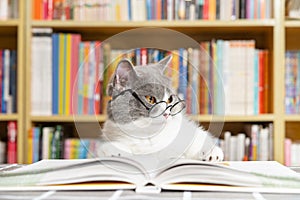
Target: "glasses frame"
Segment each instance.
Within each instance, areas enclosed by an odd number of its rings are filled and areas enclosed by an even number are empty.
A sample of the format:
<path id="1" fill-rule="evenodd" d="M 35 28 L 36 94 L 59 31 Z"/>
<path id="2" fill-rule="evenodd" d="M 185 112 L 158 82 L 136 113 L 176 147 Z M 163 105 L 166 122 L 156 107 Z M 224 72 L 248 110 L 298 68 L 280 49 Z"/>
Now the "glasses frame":
<path id="1" fill-rule="evenodd" d="M 155 118 L 160 116 L 163 115 L 166 110 L 170 108 L 170 115 L 173 116 L 179 113 L 186 107 L 185 102 L 185 101 L 181 99 L 176 95 L 179 100 L 175 104 L 171 105 L 167 105 L 169 104 L 165 101 L 160 101 L 154 104 L 150 107 L 147 106 L 141 99 L 136 92 L 131 89 L 127 89 L 112 97 L 112 100 L 116 99 L 117 97 L 122 95 L 127 92 L 130 92 L 132 96 L 136 98 L 148 111 L 148 113 L 151 118 Z M 151 116 L 150 114 L 152 109 L 157 105 L 162 103 L 165 103 L 166 107 L 164 111 L 160 114 L 156 116 Z M 184 106 L 183 107 L 181 110 L 175 113 L 171 113 L 172 109 L 177 105 L 180 103 L 183 103 Z"/>

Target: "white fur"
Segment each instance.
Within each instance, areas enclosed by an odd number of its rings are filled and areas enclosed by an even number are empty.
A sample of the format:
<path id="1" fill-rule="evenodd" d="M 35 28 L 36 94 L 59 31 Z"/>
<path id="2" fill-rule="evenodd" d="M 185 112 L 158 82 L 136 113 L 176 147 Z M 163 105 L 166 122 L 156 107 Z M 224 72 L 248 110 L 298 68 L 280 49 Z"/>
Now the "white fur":
<path id="1" fill-rule="evenodd" d="M 215 146 L 213 138 L 210 134 L 199 127 L 193 122 L 189 120 L 182 114 L 176 114 L 178 115 L 168 117 L 167 119 L 163 116 L 156 118 L 143 118 L 132 122 L 128 124 L 119 124 L 115 123 L 110 120 L 106 121 L 103 129 L 102 144 L 99 153 L 101 155 L 109 156 L 114 155 L 140 155 L 159 154 L 164 157 L 182 157 L 194 159 L 198 159 L 208 161 L 219 161 L 223 160 L 223 152 L 219 147 Z"/>

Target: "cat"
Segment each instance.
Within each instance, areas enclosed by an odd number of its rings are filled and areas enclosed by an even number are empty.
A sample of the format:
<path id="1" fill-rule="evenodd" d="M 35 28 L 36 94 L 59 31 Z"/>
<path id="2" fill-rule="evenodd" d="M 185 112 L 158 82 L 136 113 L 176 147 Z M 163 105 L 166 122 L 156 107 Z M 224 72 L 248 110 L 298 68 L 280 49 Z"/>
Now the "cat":
<path id="1" fill-rule="evenodd" d="M 116 69 L 107 87 L 107 93 L 111 98 L 107 105 L 107 110 L 108 118 L 104 124 L 102 132 L 100 148 L 98 152 L 100 156 L 146 156 L 153 155 L 157 156 L 160 161 L 170 157 L 180 157 L 205 161 L 223 161 L 223 152 L 219 147 L 215 146 L 213 136 L 188 118 L 184 113 L 185 103 L 176 94 L 173 90 L 170 78 L 163 74 L 171 61 L 172 56 L 168 56 L 156 63 L 149 64 L 146 66 L 134 66 L 129 60 L 125 59 L 121 60 L 117 65 Z"/>

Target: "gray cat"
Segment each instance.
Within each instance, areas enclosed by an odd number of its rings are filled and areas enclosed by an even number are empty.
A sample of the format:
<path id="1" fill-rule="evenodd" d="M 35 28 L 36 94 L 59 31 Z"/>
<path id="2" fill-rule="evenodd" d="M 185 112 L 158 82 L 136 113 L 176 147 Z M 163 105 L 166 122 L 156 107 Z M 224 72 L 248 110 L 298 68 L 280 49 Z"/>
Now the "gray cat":
<path id="1" fill-rule="evenodd" d="M 109 83 L 107 90 L 108 94 L 111 98 L 107 106 L 108 118 L 104 125 L 99 152 L 100 156 L 138 156 L 143 157 L 154 156 L 159 160 L 163 160 L 171 157 L 196 159 L 206 161 L 223 161 L 223 153 L 221 149 L 214 145 L 214 140 L 210 133 L 205 131 L 187 118 L 184 113 L 185 103 L 176 94 L 171 87 L 171 80 L 163 73 L 173 57 L 169 56 L 156 63 L 145 66 L 133 66 L 129 60 L 124 59 L 119 62 L 114 74 Z"/>

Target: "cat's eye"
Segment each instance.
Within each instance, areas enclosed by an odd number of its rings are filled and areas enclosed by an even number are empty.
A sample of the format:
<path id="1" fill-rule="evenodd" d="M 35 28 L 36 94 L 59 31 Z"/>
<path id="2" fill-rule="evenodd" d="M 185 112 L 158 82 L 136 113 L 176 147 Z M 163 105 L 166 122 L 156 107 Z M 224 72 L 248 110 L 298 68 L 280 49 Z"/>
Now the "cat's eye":
<path id="1" fill-rule="evenodd" d="M 168 104 L 172 103 L 174 99 L 172 94 L 168 99 L 167 102 Z"/>
<path id="2" fill-rule="evenodd" d="M 155 104 L 157 102 L 155 97 L 151 96 L 147 96 L 149 95 L 145 96 L 145 100 L 146 99 L 148 103 L 153 104 Z"/>

